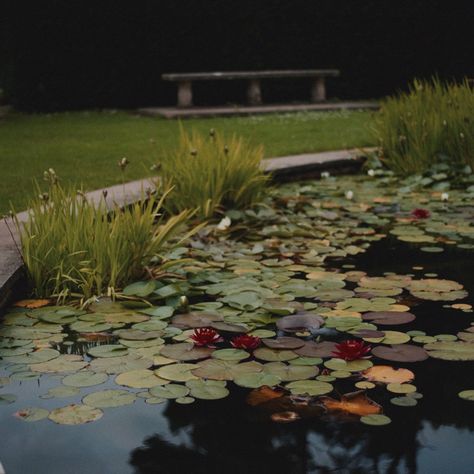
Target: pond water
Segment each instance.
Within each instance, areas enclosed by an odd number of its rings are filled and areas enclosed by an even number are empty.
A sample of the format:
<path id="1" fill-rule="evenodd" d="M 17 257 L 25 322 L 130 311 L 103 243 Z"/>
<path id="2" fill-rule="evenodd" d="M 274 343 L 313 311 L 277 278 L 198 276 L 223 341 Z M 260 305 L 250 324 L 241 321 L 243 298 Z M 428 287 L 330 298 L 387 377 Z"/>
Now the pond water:
<path id="1" fill-rule="evenodd" d="M 155 356 L 155 369 L 162 364 L 161 355 L 125 333 L 110 340 L 96 335 L 129 328 L 130 323 L 93 331 L 85 326 L 67 327 L 73 321 L 108 324 L 119 320 L 107 316 L 107 305 L 91 309 L 95 317 L 86 317 L 75 308 L 72 315 L 39 318 L 47 307 L 36 310 L 9 309 L 2 333 L 4 341 L 0 379 L 5 385 L 0 392 L 0 459 L 7 473 L 473 473 L 474 453 L 474 402 L 457 396 L 463 390 L 474 390 L 474 362 L 468 353 L 466 361 L 433 357 L 415 362 L 401 362 L 373 357 L 369 360 L 376 365 L 408 368 L 416 376 L 413 382 L 401 385 L 417 385 L 414 406 L 395 406 L 390 400 L 395 397 L 410 398 L 387 390 L 382 382 L 366 394 L 383 408 L 391 423 L 383 426 L 371 426 L 360 422 L 359 417 L 338 411 L 299 412 L 302 418 L 290 423 L 272 422 L 271 415 L 277 411 L 265 403 L 252 407 L 246 401 L 253 388 L 227 380 L 228 397 L 214 400 L 200 399 L 199 395 L 180 403 L 149 395 L 132 400 L 133 403 L 103 409 L 103 416 L 96 421 L 70 426 L 45 419 L 29 422 L 11 415 L 28 407 L 39 407 L 49 411 L 66 405 L 80 404 L 86 395 L 108 389 L 125 389 L 113 381 L 119 368 L 101 383 L 41 399 L 51 389 L 66 386 L 60 383 L 65 375 L 89 370 L 81 365 L 73 370 L 67 365 L 77 363 L 78 358 L 65 362 L 64 367 L 42 366 L 43 361 L 33 360 L 28 364 L 21 357 L 36 352 L 46 342 L 63 354 L 79 354 L 86 362 L 92 362 L 96 374 L 102 373 L 96 360 L 104 359 L 84 355 L 97 344 L 123 343 L 128 356 L 140 350 L 143 357 Z M 259 222 L 255 236 L 267 239 L 265 249 L 273 248 L 268 239 L 287 239 L 286 249 L 264 253 L 263 258 L 291 259 L 291 271 L 268 261 L 272 272 L 261 279 L 261 266 L 254 267 L 262 252 L 255 250 L 256 239 L 233 241 L 231 248 L 219 238 L 194 247 L 199 258 L 208 253 L 208 261 L 200 270 L 215 274 L 191 283 L 200 288 L 220 283 L 215 277 L 229 261 L 235 261 L 242 253 L 234 275 L 250 275 L 254 284 L 273 278 L 280 283 L 269 287 L 275 289 L 300 279 L 307 282 L 310 274 L 316 279 L 331 280 L 333 275 L 364 271 L 364 277 L 384 277 L 385 283 L 391 274 L 407 276 L 412 281 L 424 279 L 426 287 L 416 289 L 407 282 L 398 293 L 384 283 L 368 279 L 361 284 L 361 273 L 329 288 L 312 285 L 319 292 L 315 297 L 306 286 L 296 299 L 289 297 L 277 303 L 268 297 L 265 304 L 237 311 L 239 302 L 224 299 L 233 293 L 210 294 L 181 288 L 192 302 L 212 302 L 222 298 L 224 306 L 214 310 L 225 315 L 225 324 L 235 324 L 239 316 L 252 329 L 275 329 L 275 322 L 255 324 L 255 314 L 266 315 L 297 301 L 304 310 L 334 318 L 348 316 L 348 312 L 412 312 L 417 319 L 405 324 L 378 326 L 379 331 L 424 331 L 428 336 L 451 335 L 446 340 L 460 342 L 455 336 L 462 331 L 470 345 L 469 329 L 474 320 L 470 307 L 474 302 L 473 250 L 468 246 L 473 210 L 463 194 L 449 206 L 428 200 L 432 222 L 412 220 L 406 214 L 420 201 L 420 193 L 399 196 L 398 192 L 370 184 L 358 203 L 382 194 L 401 204 L 392 215 L 354 209 L 357 201 L 349 204 L 339 194 L 341 189 L 366 187 L 366 179 L 341 178 L 337 183 L 316 183 L 305 194 L 331 204 L 316 216 L 312 206 L 295 211 L 301 215 L 288 222 L 289 206 L 268 217 L 267 228 L 280 225 L 279 234 L 263 231 Z M 353 386 L 363 379 L 361 372 L 324 369 L 323 361 L 317 365 L 333 386 L 327 396 L 335 398 L 358 389 Z M 64 338 L 50 325 L 49 336 L 35 339 L 35 352 L 7 352 L 16 350 L 25 338 L 24 328 L 47 332 L 47 324 L 62 322 Z M 351 327 L 338 327 L 338 333 L 302 331 L 295 335 L 306 342 L 319 336 L 321 340 L 337 340 L 359 337 Z M 395 225 L 423 229 L 425 244 L 396 238 L 407 233 L 385 235 Z M 281 225 L 287 230 L 293 221 L 323 227 L 320 235 L 282 234 Z M 418 333 L 412 332 L 410 344 L 429 350 L 444 339 L 416 339 Z M 430 283 L 426 279 L 460 283 L 470 295 L 449 293 L 460 290 L 452 284 L 448 292 L 446 283 Z M 189 333 L 181 333 L 181 339 L 169 339 L 180 334 L 161 334 L 169 346 L 188 340 Z M 175 315 L 185 311 L 177 305 L 176 294 L 154 305 L 177 306 Z M 287 185 L 273 201 L 294 195 L 295 185 Z M 374 234 L 358 231 L 348 240 L 349 229 L 376 229 L 379 238 L 371 239 Z M 295 404 L 308 404 L 308 397 L 304 393 L 293 393 Z M 435 243 L 443 252 L 421 251 L 420 246 Z M 234 333 L 222 326 L 223 348 Z M 334 250 L 321 250 L 324 232 Z M 375 298 L 391 298 L 383 295 L 383 289 L 392 292 L 393 302 Z M 382 340 L 365 337 L 374 349 Z M 176 374 L 169 377 L 173 384 L 184 385 Z M 144 388 L 127 387 L 130 394 L 143 392 Z M 438 227 L 451 225 L 448 237 Z M 316 262 L 318 255 L 330 253 L 326 260 Z M 448 300 L 433 296 L 433 287 Z M 264 364 L 272 361 L 271 357 L 256 358 Z M 254 255 L 243 251 L 244 248 L 254 248 Z M 317 405 L 318 394 L 309 399 Z M 353 299 L 364 300 L 361 308 Z M 153 327 L 139 326 L 137 329 L 152 330 Z M 303 201 L 299 197 L 293 199 L 297 205 Z M 320 249 L 308 255 L 308 248 Z M 450 306 L 462 302 L 462 309 Z M 223 248 L 223 254 L 210 249 Z M 282 359 L 290 366 L 292 358 Z M 187 269 L 198 275 L 198 268 Z M 302 244 L 298 255 L 295 246 Z M 253 264 L 243 265 L 244 258 Z"/>

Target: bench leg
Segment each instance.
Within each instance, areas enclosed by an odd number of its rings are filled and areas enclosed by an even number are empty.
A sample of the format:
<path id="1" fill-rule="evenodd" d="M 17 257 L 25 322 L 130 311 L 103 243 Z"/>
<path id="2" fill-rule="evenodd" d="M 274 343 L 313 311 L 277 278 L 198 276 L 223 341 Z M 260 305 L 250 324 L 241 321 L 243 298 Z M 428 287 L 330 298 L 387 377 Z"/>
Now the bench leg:
<path id="1" fill-rule="evenodd" d="M 326 100 L 326 95 L 325 80 L 323 77 L 319 77 L 314 79 L 311 90 L 311 101 L 314 102 L 321 102 Z"/>
<path id="2" fill-rule="evenodd" d="M 248 85 L 247 92 L 247 96 L 248 104 L 251 105 L 260 105 L 262 102 L 262 96 L 261 92 L 260 81 L 256 79 L 250 79 Z"/>
<path id="3" fill-rule="evenodd" d="M 178 107 L 192 107 L 193 103 L 192 88 L 192 81 L 182 81 L 178 83 Z"/>

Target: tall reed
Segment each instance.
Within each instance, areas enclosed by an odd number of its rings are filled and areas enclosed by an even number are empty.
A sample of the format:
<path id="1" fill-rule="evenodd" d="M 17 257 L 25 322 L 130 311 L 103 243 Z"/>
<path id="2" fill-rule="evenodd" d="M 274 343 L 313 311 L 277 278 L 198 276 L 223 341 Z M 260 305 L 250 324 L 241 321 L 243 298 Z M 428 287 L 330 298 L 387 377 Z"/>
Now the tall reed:
<path id="1" fill-rule="evenodd" d="M 143 200 L 123 209 L 116 204 L 108 207 L 105 196 L 99 203 L 93 203 L 82 193 L 78 193 L 71 187 L 66 189 L 56 182 L 50 185 L 49 193 L 42 193 L 37 184 L 37 197 L 29 203 L 28 220 L 23 223 L 15 220 L 21 236 L 22 255 L 37 296 L 83 296 L 87 298 L 120 288 L 134 280 L 141 277 L 147 264 L 187 238 L 198 229 L 182 233 L 192 212 L 184 210 L 166 220 L 161 213 L 166 193 L 160 198 L 143 194 Z"/>
<path id="2" fill-rule="evenodd" d="M 242 139 L 235 136 L 227 138 L 212 130 L 208 137 L 202 135 L 194 131 L 189 135 L 182 128 L 179 145 L 175 151 L 167 155 L 162 159 L 160 176 L 157 187 L 173 187 L 165 203 L 166 209 L 173 213 L 180 212 L 185 209 L 197 208 L 198 215 L 202 218 L 209 218 L 218 211 L 228 208 L 244 208 L 250 206 L 261 198 L 264 193 L 269 177 L 265 175 L 261 169 L 261 161 L 263 157 L 263 148 L 259 146 L 253 147 Z"/>
<path id="3" fill-rule="evenodd" d="M 385 100 L 382 105 L 376 124 L 375 132 L 379 140 L 382 152 L 382 159 L 387 166 L 396 172 L 404 175 L 427 171 L 432 165 L 441 161 L 448 161 L 452 166 L 469 165 L 474 169 L 474 92 L 466 80 L 460 84 L 442 82 L 435 78 L 429 81 L 415 80 L 411 85 L 408 92 Z"/>

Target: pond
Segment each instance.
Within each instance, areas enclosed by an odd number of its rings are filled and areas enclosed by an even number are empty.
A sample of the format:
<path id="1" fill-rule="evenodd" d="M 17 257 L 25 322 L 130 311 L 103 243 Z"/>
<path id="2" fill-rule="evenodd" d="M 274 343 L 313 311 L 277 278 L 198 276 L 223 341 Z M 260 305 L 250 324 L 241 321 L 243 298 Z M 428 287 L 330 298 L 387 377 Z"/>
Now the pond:
<path id="1" fill-rule="evenodd" d="M 474 219 L 473 193 L 451 190 L 448 202 L 433 190 L 404 189 L 389 180 L 356 175 L 278 186 L 264 204 L 249 212 L 228 212 L 232 226 L 219 230 L 210 225 L 189 247 L 178 250 L 171 258 L 194 257 L 159 283 L 139 282 L 125 289 L 128 301 L 114 303 L 104 298 L 83 311 L 76 306 L 13 307 L 6 310 L 1 328 L 0 416 L 2 439 L 0 458 L 7 473 L 213 473 L 440 472 L 471 473 L 474 460 L 474 314 L 472 310 L 474 285 L 473 256 Z M 198 327 L 212 327 L 222 339 L 211 342 L 200 340 Z M 353 358 L 348 347 L 334 344 L 356 339 L 362 344 Z M 256 338 L 238 339 L 245 332 Z"/>

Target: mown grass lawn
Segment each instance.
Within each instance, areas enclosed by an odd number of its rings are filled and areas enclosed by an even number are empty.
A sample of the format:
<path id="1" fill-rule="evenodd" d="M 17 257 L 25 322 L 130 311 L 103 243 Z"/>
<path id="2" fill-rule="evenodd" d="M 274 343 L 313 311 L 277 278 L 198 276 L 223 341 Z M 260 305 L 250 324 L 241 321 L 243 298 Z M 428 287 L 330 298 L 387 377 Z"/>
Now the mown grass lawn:
<path id="1" fill-rule="evenodd" d="M 53 167 L 64 183 L 73 181 L 79 187 L 82 183 L 86 191 L 118 183 L 123 179 L 116 162 L 126 156 L 130 162 L 125 174 L 126 181 L 151 175 L 150 166 L 160 160 L 160 156 L 174 147 L 178 141 L 180 122 L 139 116 L 127 112 L 72 112 L 47 115 L 34 115 L 12 114 L 0 120 L 0 156 L 1 174 L 0 197 L 0 213 L 7 213 L 12 202 L 16 210 L 23 210 L 33 189 L 33 179 L 41 181 L 43 170 Z M 193 128 L 206 133 L 213 127 L 227 134 L 235 133 L 244 136 L 254 144 L 264 144 L 266 157 L 357 147 L 374 145 L 371 129 L 374 113 L 365 111 L 315 112 L 247 117 L 194 119 L 181 122 L 185 129 Z"/>

